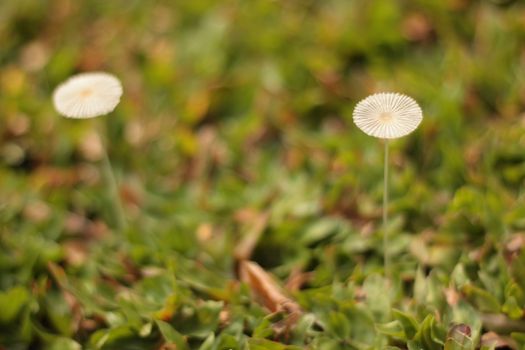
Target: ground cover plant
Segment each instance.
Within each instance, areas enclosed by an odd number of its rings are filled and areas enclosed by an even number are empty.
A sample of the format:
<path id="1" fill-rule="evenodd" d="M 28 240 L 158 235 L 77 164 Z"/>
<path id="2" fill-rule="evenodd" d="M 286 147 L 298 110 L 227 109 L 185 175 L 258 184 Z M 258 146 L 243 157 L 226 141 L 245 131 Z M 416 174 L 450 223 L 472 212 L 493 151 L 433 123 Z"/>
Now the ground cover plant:
<path id="1" fill-rule="evenodd" d="M 525 202 L 523 187 L 525 176 L 525 5 L 522 1 L 456 0 L 439 1 L 355 0 L 250 0 L 134 1 L 9 0 L 0 2 L 0 349 L 323 349 L 521 349 L 525 347 Z M 353 123 L 353 111 L 358 101 L 380 91 L 395 91 L 413 97 L 422 108 L 424 120 L 412 134 L 390 143 L 388 246 L 390 277 L 385 277 L 382 240 L 383 144 L 360 131 Z M 61 118 L 51 101 L 55 88 L 76 73 L 106 71 L 121 80 L 123 95 L 114 112 L 92 121 Z M 127 225 L 119 224 L 104 162 L 109 157 Z"/>

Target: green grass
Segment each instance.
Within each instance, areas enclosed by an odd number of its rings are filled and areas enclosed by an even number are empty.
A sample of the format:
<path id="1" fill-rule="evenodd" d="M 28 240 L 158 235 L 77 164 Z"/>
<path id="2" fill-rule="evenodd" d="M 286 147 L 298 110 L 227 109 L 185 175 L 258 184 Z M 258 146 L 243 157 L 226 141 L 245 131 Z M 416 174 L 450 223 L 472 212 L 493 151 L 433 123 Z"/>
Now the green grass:
<path id="1" fill-rule="evenodd" d="M 0 307 L 0 349 L 321 349 L 491 349 L 490 336 L 516 350 L 525 347 L 525 137 L 524 5 L 519 1 L 262 0 L 122 1 L 21 0 L 0 2 Z M 98 159 L 88 141 L 92 123 L 61 118 L 54 110 L 50 99 L 54 87 L 74 73 L 94 70 L 108 71 L 122 79 L 125 95 L 114 113 L 97 121 L 105 124 L 107 145 L 127 220 L 127 229 L 115 230 L 114 208 Z M 411 136 L 390 142 L 389 252 L 391 281 L 383 279 L 382 208 L 383 180 L 383 144 L 363 134 L 351 123 L 354 103 L 376 91 L 396 91 L 412 96 L 423 107 L 424 121 Z M 259 275 L 241 277 L 245 259 L 255 262 L 275 279 L 269 282 Z M 286 308 L 274 296 L 265 301 L 265 286 L 285 299 Z M 249 247 L 239 256 L 242 243 Z"/>

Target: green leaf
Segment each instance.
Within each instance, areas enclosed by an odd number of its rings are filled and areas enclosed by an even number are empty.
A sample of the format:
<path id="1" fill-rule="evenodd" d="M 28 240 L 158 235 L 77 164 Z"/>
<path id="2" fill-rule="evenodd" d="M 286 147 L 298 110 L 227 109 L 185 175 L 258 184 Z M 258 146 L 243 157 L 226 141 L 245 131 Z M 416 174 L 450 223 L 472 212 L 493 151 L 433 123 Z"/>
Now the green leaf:
<path id="1" fill-rule="evenodd" d="M 0 324 L 6 324 L 14 321 L 14 320 L 22 310 L 24 306 L 28 303 L 29 299 L 29 295 L 28 291 L 24 288 L 20 286 L 17 286 L 12 288 L 5 292 L 0 292 Z"/>
<path id="2" fill-rule="evenodd" d="M 425 318 L 421 324 L 419 328 L 418 333 L 414 336 L 414 340 L 421 344 L 425 350 L 440 350 L 443 348 L 444 342 L 443 340 L 436 337 L 437 330 L 435 328 L 435 321 L 434 316 L 429 314 Z M 443 336 L 444 339 L 444 333 Z"/>
<path id="3" fill-rule="evenodd" d="M 69 306 L 66 302 L 61 292 L 55 291 L 49 291 L 44 297 L 42 302 L 44 305 L 46 314 L 53 328 L 57 331 L 62 335 L 66 336 L 70 336 L 73 332 L 73 324 L 71 310 Z"/>
<path id="4" fill-rule="evenodd" d="M 407 339 L 405 332 L 400 322 L 401 321 L 396 320 L 391 322 L 383 324 L 376 324 L 375 327 L 378 332 L 385 335 L 398 339 L 406 341 Z"/>
<path id="5" fill-rule="evenodd" d="M 513 281 L 509 281 L 505 289 L 505 302 L 502 306 L 502 311 L 507 314 L 510 318 L 515 319 L 520 319 L 523 315 L 523 306 L 522 306 L 525 302 L 525 294 L 518 284 Z"/>
<path id="6" fill-rule="evenodd" d="M 407 343 L 408 350 L 425 350 L 419 342 L 413 340 L 409 340 Z"/>
<path id="7" fill-rule="evenodd" d="M 90 338 L 90 342 L 95 349 L 102 349 L 106 344 L 110 344 L 122 338 L 128 337 L 134 335 L 130 328 L 123 326 L 125 327 L 118 327 L 110 329 L 102 329 L 92 334 Z"/>
<path id="8" fill-rule="evenodd" d="M 312 349 L 321 350 L 337 350 L 341 349 L 341 347 L 340 342 L 330 337 L 325 336 L 321 336 L 316 339 L 313 345 Z"/>
<path id="9" fill-rule="evenodd" d="M 370 274 L 365 280 L 363 284 L 363 290 L 366 296 L 366 305 L 372 314 L 373 314 L 376 321 L 386 321 L 388 317 L 390 309 L 391 299 L 390 288 L 388 288 L 388 281 L 378 274 Z"/>
<path id="10" fill-rule="evenodd" d="M 450 321 L 456 324 L 464 324 L 469 326 L 471 331 L 471 335 L 472 339 L 478 339 L 481 331 L 482 323 L 479 313 L 473 306 L 465 301 L 459 301 L 458 304 L 453 307 L 452 312 L 452 317 Z"/>
<path id="11" fill-rule="evenodd" d="M 511 268 L 511 273 L 514 278 L 521 289 L 525 291 L 525 269 L 523 269 L 523 266 L 525 266 L 525 249 L 522 248 L 521 252 L 512 260 L 510 268 Z"/>
<path id="12" fill-rule="evenodd" d="M 469 283 L 469 281 L 465 268 L 464 264 L 458 263 L 455 267 L 451 275 L 451 281 L 455 286 L 455 287 L 459 289 L 463 287 L 465 284 Z"/>
<path id="13" fill-rule="evenodd" d="M 229 334 L 222 333 L 219 337 L 218 340 L 217 345 L 214 349 L 221 350 L 240 350 L 244 348 L 241 345 L 235 337 Z"/>
<path id="14" fill-rule="evenodd" d="M 499 313 L 501 308 L 499 303 L 496 298 L 486 291 L 471 284 L 465 284 L 461 290 L 466 296 L 468 300 L 476 306 L 481 311 L 486 312 Z"/>
<path id="15" fill-rule="evenodd" d="M 160 320 L 156 320 L 157 325 L 166 342 L 177 345 L 177 349 L 184 350 L 189 350 L 188 345 L 184 337 L 169 324 L 165 322 Z"/>
<path id="16" fill-rule="evenodd" d="M 302 242 L 308 245 L 320 241 L 341 230 L 345 229 L 344 223 L 341 220 L 332 218 L 325 218 L 317 221 L 309 227 L 301 237 Z"/>
<path id="17" fill-rule="evenodd" d="M 515 297 L 511 296 L 505 300 L 505 302 L 502 307 L 502 311 L 505 313 L 511 318 L 516 320 L 522 318 L 523 314 L 523 307 L 518 304 Z"/>
<path id="18" fill-rule="evenodd" d="M 276 342 L 265 339 L 259 339 L 251 338 L 248 340 L 249 348 L 251 350 L 300 350 L 303 348 L 299 347 L 290 345 L 285 345 L 281 343 Z"/>
<path id="19" fill-rule="evenodd" d="M 426 279 L 422 269 L 421 266 L 418 266 L 416 273 L 413 290 L 414 288 L 414 297 L 415 301 L 422 304 L 425 303 L 427 295 L 427 288 L 428 290 Z"/>
<path id="20" fill-rule="evenodd" d="M 146 349 L 152 347 L 157 340 L 149 338 L 141 338 L 138 334 L 132 327 L 126 326 L 119 326 L 109 329 L 102 329 L 93 333 L 89 340 L 91 347 L 95 349 L 114 350 L 122 349 L 137 350 Z"/>
<path id="21" fill-rule="evenodd" d="M 403 330 L 407 339 L 413 339 L 419 330 L 419 326 L 417 321 L 415 318 L 408 314 L 396 309 L 392 309 L 392 313 L 394 317 L 400 323 Z"/>
<path id="22" fill-rule="evenodd" d="M 521 350 L 522 349 L 525 347 L 525 333 L 521 332 L 513 332 L 512 334 L 511 332 L 511 337 L 517 342 Z"/>
<path id="23" fill-rule="evenodd" d="M 256 338 L 267 338 L 271 336 L 274 333 L 272 327 L 272 323 L 270 319 L 272 315 L 267 315 L 269 316 L 264 317 L 254 330 L 253 333 L 253 337 Z"/>
<path id="24" fill-rule="evenodd" d="M 210 350 L 212 349 L 215 342 L 215 334 L 213 333 L 211 333 L 205 340 L 201 345 L 199 348 L 199 350 Z"/>
<path id="25" fill-rule="evenodd" d="M 52 341 L 43 348 L 46 350 L 81 350 L 82 348 L 80 344 L 73 340 L 68 338 L 62 337 L 58 337 Z"/>
<path id="26" fill-rule="evenodd" d="M 505 289 L 505 295 L 507 296 L 511 296 L 515 297 L 518 303 L 521 304 L 525 304 L 525 293 L 519 285 L 513 281 L 509 281 Z"/>
<path id="27" fill-rule="evenodd" d="M 326 320 L 325 318 L 325 323 L 327 328 L 332 334 L 340 339 L 347 339 L 350 335 L 351 326 L 349 321 L 343 313 L 333 311 L 328 314 Z"/>
<path id="28" fill-rule="evenodd" d="M 475 347 L 473 340 L 468 334 L 471 328 L 463 324 L 459 324 L 452 327 L 449 331 L 447 335 L 447 339 L 445 343 L 444 350 L 473 350 Z"/>
<path id="29" fill-rule="evenodd" d="M 38 336 L 40 340 L 43 344 L 43 348 L 47 350 L 58 350 L 62 349 L 67 350 L 79 350 L 82 348 L 80 344 L 73 340 L 67 337 L 59 336 L 50 332 L 46 330 L 39 324 L 33 319 L 33 328 Z"/>

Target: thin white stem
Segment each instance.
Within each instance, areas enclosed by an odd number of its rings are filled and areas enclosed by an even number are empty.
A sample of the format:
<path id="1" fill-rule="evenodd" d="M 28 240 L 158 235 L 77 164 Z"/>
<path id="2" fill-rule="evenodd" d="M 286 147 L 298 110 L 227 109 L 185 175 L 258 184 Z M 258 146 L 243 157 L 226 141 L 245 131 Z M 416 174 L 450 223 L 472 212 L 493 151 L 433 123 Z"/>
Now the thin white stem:
<path id="1" fill-rule="evenodd" d="M 116 228 L 120 230 L 125 229 L 127 225 L 127 222 L 122 201 L 119 194 L 118 185 L 110 160 L 107 150 L 107 140 L 106 129 L 98 122 L 99 135 L 101 139 L 103 152 L 101 168 L 105 182 L 108 187 L 109 195 L 111 202 L 114 219 Z"/>
<path id="2" fill-rule="evenodd" d="M 388 206 L 389 198 L 388 191 L 389 193 L 388 185 L 389 181 L 388 180 L 389 151 L 388 144 L 388 139 L 384 139 L 384 175 L 383 198 L 382 216 L 383 222 L 382 221 L 383 231 L 383 241 L 384 263 L 384 267 L 385 275 L 388 279 L 390 276 L 390 272 L 389 270 L 390 266 L 388 250 Z"/>
<path id="3" fill-rule="evenodd" d="M 102 161 L 102 168 L 103 174 L 106 180 L 109 190 L 110 197 L 113 203 L 112 203 L 116 224 L 117 229 L 124 229 L 127 224 L 121 199 L 119 194 L 117 181 L 113 171 L 109 157 L 106 150 L 105 146 L 102 148 L 104 149 Z"/>

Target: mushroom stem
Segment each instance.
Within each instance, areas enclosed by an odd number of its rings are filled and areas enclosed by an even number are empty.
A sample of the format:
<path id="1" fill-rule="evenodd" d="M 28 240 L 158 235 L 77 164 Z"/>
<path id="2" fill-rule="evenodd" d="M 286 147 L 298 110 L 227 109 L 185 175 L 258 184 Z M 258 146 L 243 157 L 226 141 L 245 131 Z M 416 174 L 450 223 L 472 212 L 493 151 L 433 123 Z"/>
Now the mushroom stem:
<path id="1" fill-rule="evenodd" d="M 97 127 L 100 137 L 101 135 L 103 153 L 101 161 L 101 168 L 105 183 L 108 188 L 108 194 L 112 209 L 113 221 L 116 229 L 121 230 L 126 229 L 127 225 L 127 222 L 123 205 L 119 192 L 119 188 L 111 162 L 107 150 L 107 130 L 106 125 L 101 122 L 97 123 Z"/>
<path id="2" fill-rule="evenodd" d="M 126 228 L 126 221 L 123 207 L 122 202 L 120 198 L 117 181 L 105 146 L 103 148 L 102 169 L 105 180 L 109 188 L 109 195 L 111 199 L 117 229 L 122 229 Z"/>
<path id="3" fill-rule="evenodd" d="M 383 242 L 384 264 L 385 277 L 390 278 L 390 272 L 389 270 L 390 266 L 388 250 L 388 204 L 389 200 L 388 191 L 389 193 L 388 185 L 388 170 L 389 156 L 388 139 L 384 139 L 384 173 L 383 196 L 382 218 L 383 234 Z"/>

